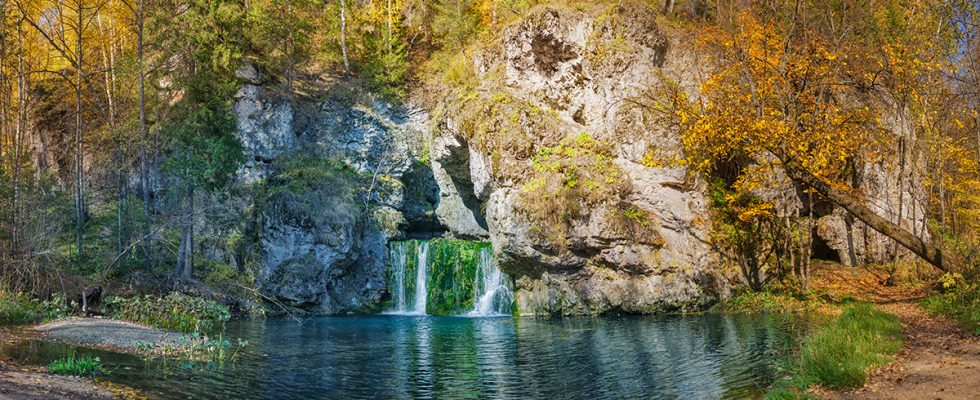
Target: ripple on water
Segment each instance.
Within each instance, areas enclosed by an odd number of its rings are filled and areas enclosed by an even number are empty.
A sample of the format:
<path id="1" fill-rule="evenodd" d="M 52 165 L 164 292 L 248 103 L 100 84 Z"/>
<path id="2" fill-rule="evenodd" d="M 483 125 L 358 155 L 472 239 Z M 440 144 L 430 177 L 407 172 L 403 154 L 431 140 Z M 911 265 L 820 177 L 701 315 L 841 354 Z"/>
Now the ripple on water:
<path id="1" fill-rule="evenodd" d="M 803 331 L 795 321 L 764 315 L 704 315 L 689 316 L 541 319 L 433 317 L 402 315 L 309 318 L 301 323 L 285 319 L 242 321 L 229 325 L 228 337 L 248 340 L 249 344 L 234 361 L 218 363 L 192 363 L 170 360 L 153 360 L 93 350 L 79 350 L 99 355 L 109 367 L 119 366 L 107 379 L 143 390 L 157 398 L 311 399 L 326 398 L 606 398 L 690 399 L 741 398 L 757 396 L 779 376 L 775 364 L 789 355 Z M 69 347 L 39 341 L 0 346 L 1 355 L 42 365 L 71 351 Z"/>

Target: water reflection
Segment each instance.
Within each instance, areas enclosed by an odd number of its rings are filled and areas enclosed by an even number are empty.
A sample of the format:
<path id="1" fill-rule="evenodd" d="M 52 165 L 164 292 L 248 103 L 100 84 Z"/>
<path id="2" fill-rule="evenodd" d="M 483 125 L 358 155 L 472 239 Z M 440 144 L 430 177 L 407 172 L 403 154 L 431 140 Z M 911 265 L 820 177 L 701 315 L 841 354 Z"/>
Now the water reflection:
<path id="1" fill-rule="evenodd" d="M 577 318 L 557 320 L 399 316 L 317 318 L 298 323 L 291 320 L 245 321 L 230 326 L 229 336 L 249 340 L 249 344 L 234 361 L 217 364 L 150 360 L 92 350 L 82 351 L 100 355 L 107 364 L 120 367 L 107 379 L 142 389 L 155 398 L 265 398 L 306 399 L 331 398 L 647 398 L 656 399 L 681 398 L 700 399 L 757 397 L 777 376 L 773 363 L 789 354 L 802 330 L 796 321 L 762 315 L 701 315 L 685 316 L 602 318 Z M 0 346 L 0 355 L 42 365 L 68 353 L 69 348 L 39 341 Z"/>

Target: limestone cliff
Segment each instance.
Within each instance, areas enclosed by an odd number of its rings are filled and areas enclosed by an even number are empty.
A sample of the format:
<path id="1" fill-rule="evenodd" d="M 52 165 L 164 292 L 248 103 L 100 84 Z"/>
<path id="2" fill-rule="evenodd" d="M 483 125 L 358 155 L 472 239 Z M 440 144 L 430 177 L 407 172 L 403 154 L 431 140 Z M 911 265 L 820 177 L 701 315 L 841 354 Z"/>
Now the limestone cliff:
<path id="1" fill-rule="evenodd" d="M 700 183 L 689 178 L 683 169 L 646 169 L 639 161 L 650 147 L 677 149 L 677 136 L 643 109 L 632 106 L 630 101 L 658 83 L 665 69 L 680 76 L 681 57 L 671 52 L 671 38 L 657 27 L 656 12 L 642 4 L 629 4 L 608 9 L 597 15 L 570 9 L 542 8 L 503 32 L 500 43 L 485 47 L 472 61 L 480 82 L 472 97 L 442 111 L 434 144 L 435 154 L 468 154 L 464 157 L 434 158 L 458 182 L 466 182 L 483 204 L 489 232 L 500 267 L 517 278 L 517 303 L 522 314 L 596 314 L 612 312 L 645 313 L 681 309 L 697 309 L 712 302 L 727 289 L 708 241 L 707 205 Z M 468 150 L 440 149 L 453 145 L 468 144 Z M 561 206 L 562 202 L 580 202 L 586 204 Z M 547 229 L 554 224 L 565 225 L 560 229 Z M 549 219 L 548 213 L 558 213 L 557 219 Z M 575 185 L 595 186 L 579 190 Z"/>
<path id="2" fill-rule="evenodd" d="M 425 113 L 412 107 L 395 109 L 372 96 L 354 91 L 345 83 L 328 86 L 323 92 L 307 97 L 286 98 L 267 88 L 246 69 L 242 75 L 254 77 L 239 91 L 235 109 L 246 160 L 239 172 L 240 184 L 257 188 L 254 233 L 258 249 L 257 286 L 265 295 L 291 305 L 322 313 L 361 312 L 375 309 L 384 295 L 389 241 L 421 230 L 426 236 L 443 231 L 434 214 L 438 193 L 430 168 L 417 161 L 425 135 Z"/>
<path id="3" fill-rule="evenodd" d="M 388 242 L 397 238 L 445 236 L 490 241 L 499 267 L 515 278 L 517 310 L 523 315 L 638 313 L 702 309 L 741 283 L 712 244 L 707 184 L 682 167 L 650 168 L 641 159 L 652 150 L 665 154 L 680 153 L 679 132 L 646 103 L 662 87 L 673 84 L 694 98 L 706 63 L 690 47 L 691 33 L 659 22 L 657 13 L 643 2 L 626 2 L 615 6 L 583 9 L 537 7 L 524 18 L 462 55 L 462 72 L 419 89 L 401 106 L 393 106 L 339 82 L 327 83 L 320 94 L 289 98 L 274 93 L 254 72 L 247 69 L 235 109 L 247 162 L 238 175 L 242 184 L 261 187 L 264 194 L 257 202 L 255 230 L 260 254 L 257 283 L 262 293 L 290 304 L 327 313 L 372 310 L 389 296 L 385 287 Z M 877 210 L 922 231 L 922 194 L 913 171 L 921 164 L 912 151 L 903 146 L 900 159 L 868 163 L 854 178 Z M 820 203 L 812 208 L 819 245 L 844 263 L 881 261 L 897 256 L 891 244 L 830 205 Z M 759 194 L 778 202 L 780 209 L 805 214 L 802 190 L 788 182 Z M 890 123 L 897 138 L 907 138 L 915 133 L 897 117 Z"/>

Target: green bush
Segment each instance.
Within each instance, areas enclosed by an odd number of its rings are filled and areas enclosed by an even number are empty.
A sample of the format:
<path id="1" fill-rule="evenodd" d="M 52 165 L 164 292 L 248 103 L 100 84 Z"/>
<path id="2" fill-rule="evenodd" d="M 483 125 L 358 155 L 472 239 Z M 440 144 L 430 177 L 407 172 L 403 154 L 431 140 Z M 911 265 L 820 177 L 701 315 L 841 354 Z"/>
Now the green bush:
<path id="1" fill-rule="evenodd" d="M 79 358 L 72 354 L 67 357 L 53 361 L 48 366 L 48 371 L 53 374 L 77 376 L 92 376 L 101 373 L 106 373 L 99 358 L 88 356 Z"/>
<path id="2" fill-rule="evenodd" d="M 25 324 L 35 322 L 39 320 L 43 317 L 44 311 L 41 303 L 37 302 L 22 294 L 16 294 L 0 293 L 0 324 Z"/>
<path id="3" fill-rule="evenodd" d="M 935 315 L 945 316 L 955 320 L 961 328 L 975 335 L 980 335 L 980 286 L 967 284 L 960 274 L 947 274 L 941 281 L 947 292 L 933 295 L 926 298 L 922 301 L 922 306 L 929 312 Z"/>
<path id="4" fill-rule="evenodd" d="M 187 333 L 211 333 L 221 331 L 231 316 L 230 310 L 225 305 L 212 301 L 176 293 L 172 293 L 164 297 L 145 296 L 128 298 L 110 297 L 106 299 L 106 308 L 112 317 L 154 326 L 164 329 Z"/>
<path id="5" fill-rule="evenodd" d="M 67 303 L 62 295 L 56 294 L 48 300 L 40 301 L 31 298 L 24 294 L 15 294 L 0 292 L 0 325 L 13 324 L 13 325 L 34 323 L 63 317 L 68 314 L 68 307 Z"/>

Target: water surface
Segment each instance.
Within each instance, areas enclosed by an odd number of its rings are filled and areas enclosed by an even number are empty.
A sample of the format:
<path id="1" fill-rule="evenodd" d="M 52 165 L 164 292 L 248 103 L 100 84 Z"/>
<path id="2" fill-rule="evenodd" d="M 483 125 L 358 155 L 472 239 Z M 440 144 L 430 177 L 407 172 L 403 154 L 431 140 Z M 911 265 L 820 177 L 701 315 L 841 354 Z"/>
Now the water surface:
<path id="1" fill-rule="evenodd" d="M 706 399 L 759 397 L 780 375 L 779 365 L 788 358 L 803 333 L 801 320 L 765 315 L 704 315 L 554 319 L 399 316 L 321 317 L 298 321 L 286 319 L 240 321 L 230 324 L 227 336 L 250 342 L 233 360 L 219 363 L 194 363 L 169 359 L 150 359 L 87 349 L 78 350 L 79 354 L 96 354 L 114 371 L 105 379 L 137 388 L 154 398 L 312 399 L 327 398 L 502 398 L 587 398 Z M 13 345 L 0 343 L 0 355 L 43 365 L 71 350 L 66 346 L 33 341 Z"/>

